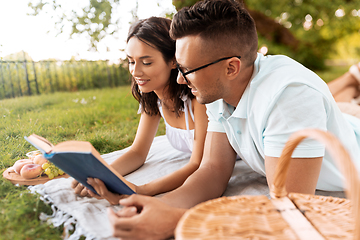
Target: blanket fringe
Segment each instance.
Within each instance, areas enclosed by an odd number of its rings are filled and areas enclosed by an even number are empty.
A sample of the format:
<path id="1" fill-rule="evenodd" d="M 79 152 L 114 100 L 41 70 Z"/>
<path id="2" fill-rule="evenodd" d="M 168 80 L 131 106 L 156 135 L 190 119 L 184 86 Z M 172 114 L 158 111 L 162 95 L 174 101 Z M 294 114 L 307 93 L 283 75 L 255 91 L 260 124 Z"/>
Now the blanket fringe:
<path id="1" fill-rule="evenodd" d="M 69 214 L 61 210 L 55 205 L 53 200 L 45 193 L 45 185 L 41 184 L 33 186 L 29 186 L 28 188 L 32 194 L 40 194 L 40 199 L 46 204 L 50 205 L 52 210 L 52 215 L 48 215 L 45 213 L 41 212 L 39 218 L 42 222 L 46 222 L 46 223 L 55 227 L 64 226 L 64 230 L 63 239 L 66 240 L 78 240 L 82 235 L 88 240 L 96 240 L 96 237 L 91 234 L 87 233 L 79 224 L 75 218 Z"/>

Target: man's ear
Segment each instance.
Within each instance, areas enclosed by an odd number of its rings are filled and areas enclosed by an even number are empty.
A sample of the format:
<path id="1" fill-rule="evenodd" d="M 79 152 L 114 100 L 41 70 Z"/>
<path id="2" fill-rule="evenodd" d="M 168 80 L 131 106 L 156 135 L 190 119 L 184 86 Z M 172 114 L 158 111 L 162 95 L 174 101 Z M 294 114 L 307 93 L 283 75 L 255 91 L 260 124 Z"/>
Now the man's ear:
<path id="1" fill-rule="evenodd" d="M 241 70 L 241 60 L 239 58 L 235 57 L 234 57 L 228 60 L 228 62 L 226 72 L 227 77 L 231 80 L 237 77 Z"/>

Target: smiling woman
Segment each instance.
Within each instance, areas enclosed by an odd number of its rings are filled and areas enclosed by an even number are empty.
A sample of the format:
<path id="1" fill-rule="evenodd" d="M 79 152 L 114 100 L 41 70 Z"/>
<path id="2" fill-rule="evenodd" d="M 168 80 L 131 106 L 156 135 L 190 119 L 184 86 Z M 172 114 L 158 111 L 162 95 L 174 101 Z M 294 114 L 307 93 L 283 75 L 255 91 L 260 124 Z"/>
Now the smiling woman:
<path id="1" fill-rule="evenodd" d="M 148 93 L 153 91 L 161 99 L 163 99 L 164 89 L 168 84 L 168 81 L 170 77 L 171 70 L 175 68 L 174 61 L 166 63 L 163 58 L 162 53 L 155 48 L 148 44 L 142 41 L 137 38 L 131 38 L 128 42 L 126 50 L 129 63 L 129 70 L 134 79 L 136 83 L 134 86 L 138 86 L 139 90 L 143 93 Z"/>
<path id="2" fill-rule="evenodd" d="M 191 153 L 191 158 L 185 166 L 169 174 L 154 180 L 144 185 L 136 186 L 136 192 L 145 195 L 154 195 L 170 191 L 180 187 L 189 176 L 199 167 L 202 157 L 207 125 L 207 118 L 204 105 L 200 105 L 193 96 L 190 89 L 185 85 L 176 83 L 178 72 L 175 59 L 175 41 L 169 37 L 170 20 L 166 18 L 153 17 L 146 19 L 140 20 L 131 27 L 128 34 L 126 52 L 129 63 L 129 70 L 132 76 L 132 91 L 133 95 L 140 105 L 139 110 L 141 116 L 134 142 L 128 150 L 110 164 L 122 175 L 126 175 L 140 168 L 148 158 L 148 154 L 158 128 L 161 117 L 166 124 L 166 135 L 171 145 L 176 149 L 183 152 Z M 112 204 L 117 204 L 122 196 L 110 192 L 100 183 L 93 181 L 93 186 L 98 193 Z M 94 193 L 84 188 L 75 181 L 73 185 L 75 192 L 83 196 L 88 195 L 98 198 Z"/>

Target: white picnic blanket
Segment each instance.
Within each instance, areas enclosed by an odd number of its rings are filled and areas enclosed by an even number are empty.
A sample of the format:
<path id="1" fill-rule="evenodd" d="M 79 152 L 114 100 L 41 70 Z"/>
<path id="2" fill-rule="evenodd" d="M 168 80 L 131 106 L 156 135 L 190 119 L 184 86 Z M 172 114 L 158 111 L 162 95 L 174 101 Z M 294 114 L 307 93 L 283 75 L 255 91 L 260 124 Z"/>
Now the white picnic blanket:
<path id="1" fill-rule="evenodd" d="M 63 178 L 50 181 L 44 184 L 29 187 L 30 191 L 39 193 L 44 202 L 51 204 L 53 211 L 52 215 L 41 214 L 40 219 L 52 224 L 56 227 L 64 224 L 66 234 L 65 239 L 73 240 L 78 239 L 82 235 L 89 239 L 104 239 L 108 240 L 113 239 L 110 224 L 107 217 L 106 208 L 111 207 L 115 210 L 119 210 L 121 206 L 112 206 L 105 200 L 101 200 L 85 197 L 80 197 L 75 194 L 70 186 L 72 178 Z M 165 136 L 160 136 L 155 138 L 147 158 L 146 162 L 141 168 L 125 177 L 129 181 L 139 185 L 143 184 L 170 173 L 186 164 L 191 155 L 177 150 L 172 147 Z M 233 173 L 226 190 L 223 196 L 246 195 L 265 195 L 269 197 L 269 190 L 265 178 L 252 170 L 242 161 L 238 160 L 235 165 Z M 110 164 L 128 149 L 124 149 L 101 156 Z M 339 197 L 344 197 L 344 192 L 317 192 L 317 194 L 324 195 L 329 195 Z M 67 232 L 75 230 L 71 235 Z"/>

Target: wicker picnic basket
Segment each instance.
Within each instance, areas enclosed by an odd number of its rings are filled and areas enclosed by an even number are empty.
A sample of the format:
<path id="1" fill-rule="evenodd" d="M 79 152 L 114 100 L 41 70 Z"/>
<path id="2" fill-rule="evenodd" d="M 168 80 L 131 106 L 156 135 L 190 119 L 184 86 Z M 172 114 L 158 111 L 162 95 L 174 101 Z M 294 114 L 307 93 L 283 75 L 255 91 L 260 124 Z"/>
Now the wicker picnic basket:
<path id="1" fill-rule="evenodd" d="M 276 169 L 273 185 L 270 190 L 271 200 L 264 196 L 247 196 L 223 197 L 202 203 L 187 211 L 180 220 L 175 231 L 176 240 L 201 239 L 224 239 L 228 240 L 237 239 L 282 239 L 286 240 L 297 239 L 315 240 L 320 239 L 353 239 L 360 240 L 360 188 L 359 175 L 349 155 L 340 142 L 331 134 L 319 130 L 307 129 L 294 133 L 285 146 Z M 345 178 L 345 191 L 348 199 L 332 197 L 292 193 L 288 195 L 285 189 L 285 181 L 292 153 L 298 144 L 307 137 L 313 138 L 323 143 L 336 161 Z"/>

